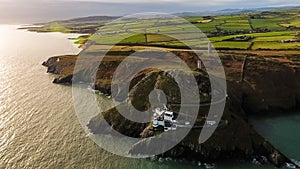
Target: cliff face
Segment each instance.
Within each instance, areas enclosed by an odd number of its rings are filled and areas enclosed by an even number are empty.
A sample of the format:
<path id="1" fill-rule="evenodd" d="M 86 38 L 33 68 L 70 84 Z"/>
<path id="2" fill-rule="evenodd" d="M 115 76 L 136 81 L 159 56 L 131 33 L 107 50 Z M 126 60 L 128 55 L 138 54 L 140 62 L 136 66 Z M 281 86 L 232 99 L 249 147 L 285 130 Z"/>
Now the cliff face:
<path id="1" fill-rule="evenodd" d="M 267 112 L 274 113 L 274 110 L 280 111 L 295 109 L 299 105 L 300 95 L 299 56 L 290 57 L 286 56 L 266 57 L 255 54 L 247 54 L 248 60 L 245 65 L 243 79 L 239 79 L 242 77 L 241 67 L 244 62 L 244 54 L 233 54 L 221 54 L 221 58 L 223 62 L 228 80 L 227 84 L 228 86 L 227 92 L 230 98 L 227 101 L 224 114 L 222 118 L 226 125 L 220 125 L 211 138 L 206 142 L 202 144 L 198 144 L 198 139 L 201 129 L 192 129 L 188 136 L 172 149 L 161 155 L 165 157 L 184 158 L 190 160 L 209 161 L 207 162 L 228 159 L 249 159 L 255 157 L 262 162 L 265 160 L 260 156 L 266 156 L 268 161 L 277 166 L 281 166 L 286 162 L 293 163 L 277 150 L 267 141 L 256 132 L 247 122 L 247 115 L 251 113 L 256 113 L 260 115 Z M 180 102 L 178 89 L 171 79 L 165 77 L 163 73 L 157 70 L 146 70 L 135 77 L 131 82 L 129 96 L 132 104 L 139 110 L 145 110 L 149 108 L 148 96 L 153 87 L 159 88 L 165 92 L 169 102 Z M 154 134 L 150 129 L 152 125 L 146 124 L 136 123 L 124 118 L 114 107 L 113 109 L 106 111 L 90 120 L 88 126 L 92 133 L 97 134 L 108 134 L 109 129 L 105 129 L 103 124 L 104 120 L 109 123 L 112 128 L 119 132 L 128 136 L 146 138 L 132 148 L 131 153 L 134 154 L 138 152 L 140 146 L 145 146 L 151 144 L 151 138 Z M 73 69 L 75 62 L 77 56 L 62 56 L 51 58 L 43 64 L 48 67 L 48 72 L 59 75 L 54 82 L 59 83 L 72 83 Z M 94 88 L 106 94 L 110 94 L 111 79 L 112 75 L 123 58 L 113 56 L 105 59 L 101 64 L 98 71 Z M 198 82 L 201 82 L 200 91 L 201 100 L 209 100 L 209 95 L 205 94 L 210 92 L 207 81 L 206 74 L 194 74 Z M 206 114 L 208 109 L 200 109 L 197 122 L 203 123 L 202 117 Z M 187 58 L 188 53 L 181 53 L 182 59 Z M 168 105 L 173 110 L 179 109 L 176 106 Z M 150 80 L 152 85 L 144 83 Z M 122 106 L 127 106 L 125 101 Z"/>
<path id="2" fill-rule="evenodd" d="M 299 67 L 294 67 L 290 65 L 274 61 L 275 60 L 255 60 L 254 58 L 250 58 L 245 70 L 245 79 L 243 85 L 244 92 L 243 101 L 243 105 L 246 110 L 252 113 L 277 112 L 286 112 L 292 109 L 299 108 L 300 102 L 300 71 Z"/>
<path id="3" fill-rule="evenodd" d="M 246 53 L 247 52 L 240 52 L 229 51 L 220 54 L 222 58 L 223 63 L 227 77 L 231 81 L 239 82 L 240 86 L 240 91 L 242 95 L 241 104 L 247 114 L 253 114 L 262 115 L 268 113 L 280 113 L 284 112 L 287 113 L 299 108 L 300 102 L 300 54 L 290 54 L 286 52 L 259 51 Z"/>

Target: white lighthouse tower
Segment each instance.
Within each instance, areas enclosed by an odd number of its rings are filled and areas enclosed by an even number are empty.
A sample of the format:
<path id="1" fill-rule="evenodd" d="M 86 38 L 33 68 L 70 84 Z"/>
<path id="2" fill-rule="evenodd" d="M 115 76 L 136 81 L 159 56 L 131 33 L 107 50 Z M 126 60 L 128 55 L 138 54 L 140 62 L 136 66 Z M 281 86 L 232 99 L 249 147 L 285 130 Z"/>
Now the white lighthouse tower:
<path id="1" fill-rule="evenodd" d="M 202 63 L 200 59 L 198 59 L 197 62 L 197 68 L 198 70 L 202 70 Z"/>
<path id="2" fill-rule="evenodd" d="M 212 54 L 212 45 L 210 41 L 208 44 L 208 54 Z"/>

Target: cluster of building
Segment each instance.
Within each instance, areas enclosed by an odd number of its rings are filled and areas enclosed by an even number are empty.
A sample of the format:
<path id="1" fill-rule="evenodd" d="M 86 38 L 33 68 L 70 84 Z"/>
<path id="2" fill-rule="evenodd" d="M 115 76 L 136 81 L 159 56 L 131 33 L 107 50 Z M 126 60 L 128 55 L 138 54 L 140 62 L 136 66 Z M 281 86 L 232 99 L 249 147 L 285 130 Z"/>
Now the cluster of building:
<path id="1" fill-rule="evenodd" d="M 175 123 L 178 121 L 174 120 L 174 112 L 169 111 L 165 109 L 160 108 L 156 108 L 155 110 L 154 108 L 153 123 L 153 127 L 156 128 L 160 126 L 164 128 L 164 131 L 170 131 L 175 130 L 177 129 L 177 125 Z"/>
<path id="2" fill-rule="evenodd" d="M 165 108 L 157 108 L 153 110 L 153 116 L 152 127 L 155 129 L 162 127 L 164 131 L 173 131 L 177 130 L 178 126 L 179 128 L 181 127 L 185 128 L 186 127 L 191 127 L 190 124 L 190 122 L 178 122 L 176 119 L 175 121 L 174 112 L 167 110 L 166 106 Z M 217 122 L 213 120 L 207 120 L 206 123 L 206 125 L 211 126 L 213 126 L 217 124 Z"/>

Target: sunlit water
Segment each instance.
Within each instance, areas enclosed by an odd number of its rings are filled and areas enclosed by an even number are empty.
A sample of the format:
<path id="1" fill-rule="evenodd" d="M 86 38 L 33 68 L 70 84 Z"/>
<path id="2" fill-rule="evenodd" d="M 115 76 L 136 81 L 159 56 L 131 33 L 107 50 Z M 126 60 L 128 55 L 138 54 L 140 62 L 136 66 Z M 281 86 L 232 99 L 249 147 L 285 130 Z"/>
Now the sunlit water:
<path id="1" fill-rule="evenodd" d="M 16 30 L 17 26 L 12 26 L 2 25 L 0 28 L 0 168 L 90 168 L 113 169 L 125 168 L 130 169 L 187 169 L 200 168 L 196 163 L 192 163 L 169 161 L 162 162 L 147 160 L 139 160 L 120 157 L 111 154 L 101 149 L 91 140 L 80 126 L 73 108 L 71 87 L 52 84 L 53 77 L 45 73 L 46 69 L 40 64 L 53 55 L 72 54 L 76 54 L 80 51 L 68 38 L 77 36 L 76 35 L 55 33 L 34 33 L 21 30 Z M 258 167 L 251 164 L 217 164 L 217 168 L 228 168 L 232 169 L 245 168 L 249 169 Z M 106 98 L 99 96 L 104 109 L 107 102 Z M 279 146 L 287 144 L 278 142 Z M 269 166 L 265 166 L 262 168 L 274 168 Z M 285 142 L 288 140 L 281 140 Z"/>

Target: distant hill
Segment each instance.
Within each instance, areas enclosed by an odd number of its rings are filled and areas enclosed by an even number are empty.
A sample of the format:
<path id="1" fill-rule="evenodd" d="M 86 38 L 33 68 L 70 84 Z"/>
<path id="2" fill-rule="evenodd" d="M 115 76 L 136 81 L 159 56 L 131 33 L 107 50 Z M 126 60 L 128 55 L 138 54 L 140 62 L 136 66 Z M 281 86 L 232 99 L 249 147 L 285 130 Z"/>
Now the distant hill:
<path id="1" fill-rule="evenodd" d="M 175 15 L 180 16 L 205 16 L 209 15 L 213 16 L 222 15 L 229 15 L 246 13 L 263 11 L 280 10 L 289 9 L 293 9 L 300 8 L 300 5 L 297 6 L 289 6 L 273 7 L 253 8 L 245 9 L 247 8 L 241 9 L 226 9 L 214 11 L 191 12 L 175 13 Z M 105 22 L 114 20 L 120 18 L 120 16 L 87 16 L 89 17 L 84 17 L 76 18 L 68 20 L 64 20 L 56 21 L 54 22 L 58 22 L 66 24 L 72 24 L 77 23 L 75 24 L 90 23 L 105 23 Z"/>
<path id="2" fill-rule="evenodd" d="M 220 15 L 224 15 L 239 14 L 252 12 L 267 11 L 276 10 L 293 9 L 300 8 L 300 4 L 299 6 L 290 6 L 272 7 L 255 8 L 243 9 L 226 9 L 214 11 L 210 11 L 196 12 L 188 12 L 178 13 L 175 15 L 182 16 L 205 16 L 209 15 L 213 16 Z"/>
<path id="3" fill-rule="evenodd" d="M 89 16 L 87 17 L 77 18 L 69 20 L 67 21 L 70 22 L 77 22 L 75 23 L 82 22 L 80 23 L 85 22 L 91 23 L 93 22 L 98 23 L 100 21 L 108 21 L 113 20 L 118 18 L 120 17 L 110 16 Z"/>
<path id="4" fill-rule="evenodd" d="M 202 12 L 188 12 L 175 14 L 175 15 L 184 17 L 190 22 L 195 25 L 204 32 L 209 34 L 210 37 L 219 36 L 242 34 L 257 32 L 263 33 L 273 31 L 299 31 L 300 29 L 299 22 L 300 6 L 287 6 L 283 7 L 270 7 L 251 9 L 225 9 L 216 11 Z M 75 19 L 54 21 L 46 23 L 36 24 L 40 26 L 35 27 L 25 28 L 31 31 L 40 32 L 57 32 L 70 33 L 93 34 L 101 27 L 110 22 L 119 18 L 116 16 L 87 16 L 89 17 L 73 18 Z M 199 22 L 199 17 L 203 19 L 203 16 L 211 16 L 207 23 Z M 163 20 L 160 15 L 155 16 L 142 16 L 146 20 L 153 19 L 157 20 L 156 16 Z M 246 14 L 242 16 L 239 16 L 239 20 L 230 17 L 234 15 L 239 15 L 241 14 Z M 128 20 L 135 19 L 128 16 Z M 155 25 L 149 24 L 153 26 L 159 26 L 159 24 Z M 218 19 L 222 15 L 222 19 Z M 162 23 L 165 25 L 169 23 Z M 225 18 L 224 15 L 228 15 Z"/>
<path id="5" fill-rule="evenodd" d="M 102 24 L 106 22 L 107 22 L 120 18 L 119 16 L 88 16 L 86 17 L 82 17 L 70 19 L 64 20 L 57 20 L 44 23 L 37 23 L 34 25 L 45 25 L 51 23 L 57 23 L 67 25 L 71 24 L 71 25 L 75 24 L 77 25 L 86 23 L 93 24 L 93 23 L 98 24 Z"/>

